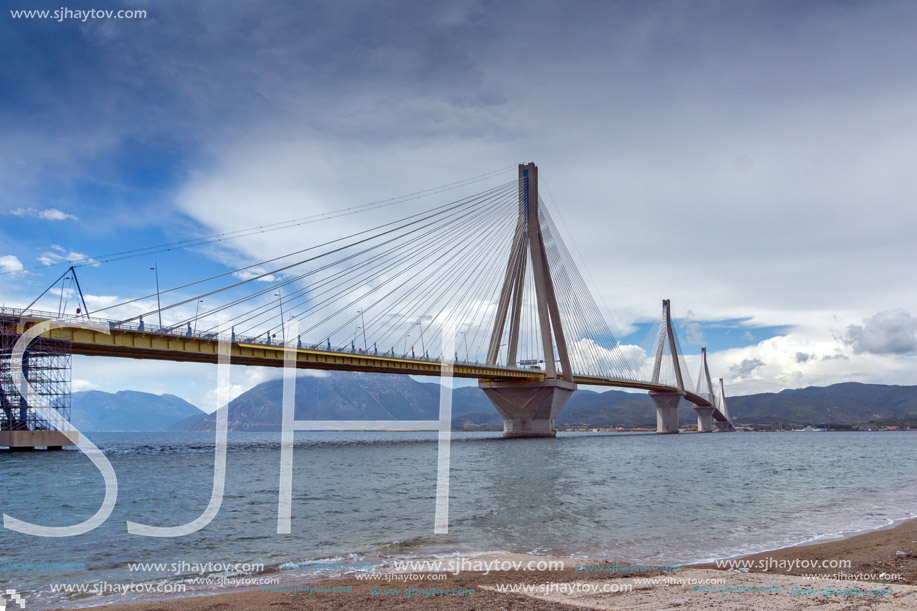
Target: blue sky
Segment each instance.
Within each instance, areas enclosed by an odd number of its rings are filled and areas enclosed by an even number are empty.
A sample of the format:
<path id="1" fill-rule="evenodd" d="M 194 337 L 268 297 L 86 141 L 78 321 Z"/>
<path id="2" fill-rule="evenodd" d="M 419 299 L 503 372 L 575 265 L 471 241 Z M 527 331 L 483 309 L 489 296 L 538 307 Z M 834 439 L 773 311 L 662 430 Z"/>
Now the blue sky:
<path id="1" fill-rule="evenodd" d="M 40 20 L 0 15 L 0 272 L 0 302 L 24 306 L 63 270 L 41 263 L 70 254 L 98 255 L 326 212 L 429 188 L 533 159 L 573 239 L 625 344 L 638 344 L 664 297 L 672 299 L 686 352 L 708 345 L 715 374 L 724 376 L 731 392 L 753 392 L 848 381 L 917 384 L 917 285 L 908 279 L 915 227 L 917 66 L 912 62 L 917 8 L 912 3 L 674 2 L 609 3 L 419 2 L 394 5 L 354 2 L 151 3 L 138 1 L 74 3 L 69 9 L 146 9 L 146 19 Z M 163 287 L 296 249 L 304 233 L 280 232 L 261 238 L 80 268 L 80 281 L 93 303 L 104 304 L 152 292 L 152 263 L 158 261 Z M 76 359 L 74 375 L 78 388 L 170 390 L 195 402 L 206 402 L 213 373 L 194 366 Z M 60 2 L 13 2 L 3 8 L 59 8 Z M 239 390 L 270 374 L 239 371 Z"/>

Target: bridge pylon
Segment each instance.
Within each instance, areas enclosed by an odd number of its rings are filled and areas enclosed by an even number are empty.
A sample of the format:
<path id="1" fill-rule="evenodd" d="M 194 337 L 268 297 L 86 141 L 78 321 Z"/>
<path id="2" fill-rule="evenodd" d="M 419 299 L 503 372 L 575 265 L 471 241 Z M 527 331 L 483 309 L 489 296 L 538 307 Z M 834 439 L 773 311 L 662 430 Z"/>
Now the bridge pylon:
<path id="1" fill-rule="evenodd" d="M 665 348 L 668 344 L 675 374 L 677 391 L 650 391 L 649 394 L 656 406 L 657 412 L 657 434 L 674 434 L 679 432 L 678 417 L 678 405 L 685 396 L 685 389 L 671 317 L 670 300 L 663 299 L 662 324 L 653 371 L 652 380 L 653 384 L 659 384 L 662 365 L 665 355 Z"/>
<path id="2" fill-rule="evenodd" d="M 719 410 L 726 419 L 722 421 L 716 421 L 716 427 L 718 431 L 725 432 L 733 432 L 736 430 L 730 418 L 725 394 L 723 378 L 719 378 L 719 383 L 720 389 L 718 405 L 717 406 Z"/>
<path id="3" fill-rule="evenodd" d="M 710 406 L 693 406 L 697 416 L 697 431 L 701 433 L 706 433 L 713 432 L 714 426 L 714 420 L 713 415 L 716 410 L 715 403 L 715 396 L 709 371 L 707 360 L 707 348 L 703 347 L 701 353 L 701 361 L 700 372 L 697 384 L 696 394 L 709 400 L 711 404 Z"/>
<path id="4" fill-rule="evenodd" d="M 534 163 L 519 164 L 519 214 L 490 341 L 486 363 L 496 365 L 504 337 L 508 330 L 506 349 L 506 365 L 511 367 L 517 364 L 520 325 L 527 266 L 531 262 L 537 306 L 537 312 L 544 359 L 545 381 L 536 383 L 515 383 L 503 380 L 480 380 L 479 384 L 504 420 L 504 437 L 552 437 L 556 435 L 555 418 L 576 388 L 568 352 L 539 218 L 538 169 Z"/>

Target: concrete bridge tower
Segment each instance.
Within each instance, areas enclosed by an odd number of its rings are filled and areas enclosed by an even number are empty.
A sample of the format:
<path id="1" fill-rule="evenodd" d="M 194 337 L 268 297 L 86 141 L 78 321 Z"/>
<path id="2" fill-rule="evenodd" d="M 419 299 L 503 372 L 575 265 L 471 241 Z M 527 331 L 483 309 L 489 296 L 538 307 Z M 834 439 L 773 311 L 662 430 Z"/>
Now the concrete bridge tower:
<path id="1" fill-rule="evenodd" d="M 488 351 L 487 364 L 496 365 L 508 320 L 507 366 L 516 366 L 526 270 L 529 260 L 532 267 L 537 305 L 538 324 L 542 343 L 546 379 L 542 382 L 515 383 L 501 380 L 480 380 L 479 384 L 504 420 L 504 437 L 552 437 L 556 435 L 554 423 L 556 416 L 576 389 L 539 219 L 538 170 L 534 163 L 519 165 L 519 215 Z"/>
<path id="2" fill-rule="evenodd" d="M 697 415 L 697 431 L 704 433 L 713 432 L 714 424 L 713 414 L 716 409 L 715 404 L 715 394 L 713 389 L 707 361 L 707 349 L 703 346 L 701 354 L 701 364 L 700 373 L 697 384 L 697 394 L 709 400 L 714 405 L 706 406 L 693 406 Z"/>
<path id="3" fill-rule="evenodd" d="M 665 353 L 665 346 L 668 345 L 674 369 L 678 391 L 650 391 L 649 394 L 656 406 L 657 412 L 657 433 L 664 434 L 673 434 L 679 432 L 678 419 L 678 405 L 685 396 L 685 386 L 679 360 L 670 310 L 670 300 L 666 299 L 663 303 L 663 309 L 662 328 L 660 334 L 654 366 L 652 380 L 653 384 L 659 384 L 661 369 Z"/>
<path id="4" fill-rule="evenodd" d="M 734 426 L 731 421 L 726 400 L 723 378 L 719 378 L 720 393 L 719 394 L 719 409 L 725 417 L 726 421 L 716 421 L 716 426 L 718 431 L 726 432 L 735 430 Z"/>

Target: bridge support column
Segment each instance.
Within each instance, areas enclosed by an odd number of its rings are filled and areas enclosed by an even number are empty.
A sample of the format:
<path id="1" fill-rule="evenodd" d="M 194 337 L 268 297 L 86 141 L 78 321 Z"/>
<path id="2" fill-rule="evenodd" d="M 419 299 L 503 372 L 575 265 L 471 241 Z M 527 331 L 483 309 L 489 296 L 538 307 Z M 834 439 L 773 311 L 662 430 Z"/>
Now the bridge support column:
<path id="1" fill-rule="evenodd" d="M 657 434 L 668 434 L 679 433 L 678 416 L 678 405 L 685 396 L 684 392 L 664 392 L 650 391 L 649 394 L 656 406 L 657 412 Z"/>
<path id="2" fill-rule="evenodd" d="M 504 437 L 556 437 L 555 418 L 576 388 L 548 256 L 540 222 L 537 166 L 533 163 L 519 165 L 519 212 L 514 239 L 506 269 L 487 355 L 486 363 L 493 366 L 498 363 L 505 344 L 505 366 L 511 368 L 518 366 L 518 351 L 526 281 L 529 276 L 533 281 L 544 368 L 544 380 L 540 382 L 515 383 L 502 379 L 480 380 L 479 385 L 504 420 Z M 526 272 L 530 263 L 531 275 Z"/>
<path id="3" fill-rule="evenodd" d="M 730 421 L 715 421 L 716 430 L 719 432 L 731 432 L 735 430 L 731 425 Z"/>
<path id="4" fill-rule="evenodd" d="M 576 389 L 576 384 L 559 379 L 548 379 L 541 383 L 517 384 L 484 380 L 479 381 L 479 385 L 504 420 L 504 438 L 539 437 L 556 437 L 554 422 L 557 415 Z"/>
<path id="5" fill-rule="evenodd" d="M 715 409 L 713 406 L 695 406 L 694 408 L 697 415 L 697 431 L 700 433 L 706 433 L 713 432 L 713 413 Z"/>

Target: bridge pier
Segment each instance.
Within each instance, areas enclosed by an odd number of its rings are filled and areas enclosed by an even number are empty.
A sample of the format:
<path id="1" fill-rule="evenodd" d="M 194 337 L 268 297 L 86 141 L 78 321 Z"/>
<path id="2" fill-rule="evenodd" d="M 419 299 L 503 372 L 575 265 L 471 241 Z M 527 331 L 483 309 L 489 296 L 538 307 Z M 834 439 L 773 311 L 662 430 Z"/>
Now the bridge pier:
<path id="1" fill-rule="evenodd" d="M 34 450 L 39 447 L 44 447 L 48 450 L 61 450 L 63 446 L 70 446 L 77 445 L 79 437 L 76 432 L 63 433 L 58 431 L 42 430 L 37 431 L 27 430 L 17 430 L 9 431 L 0 431 L 0 447 L 7 447 L 11 451 L 27 451 Z"/>
<path id="2" fill-rule="evenodd" d="M 649 395 L 655 404 L 657 411 L 657 434 L 672 434 L 679 433 L 678 416 L 678 405 L 685 396 L 685 392 L 666 392 L 650 391 Z"/>
<path id="3" fill-rule="evenodd" d="M 514 384 L 485 380 L 479 381 L 479 386 L 498 411 L 504 421 L 504 438 L 556 437 L 554 422 L 557 415 L 576 389 L 576 384 L 560 379 L 548 379 L 541 383 Z"/>
<path id="4" fill-rule="evenodd" d="M 719 432 L 730 432 L 734 431 L 734 427 L 732 427 L 730 421 L 715 421 L 716 430 Z"/>
<path id="5" fill-rule="evenodd" d="M 713 413 L 715 409 L 713 406 L 695 406 L 694 409 L 697 414 L 697 431 L 701 433 L 706 433 L 713 432 Z"/>

